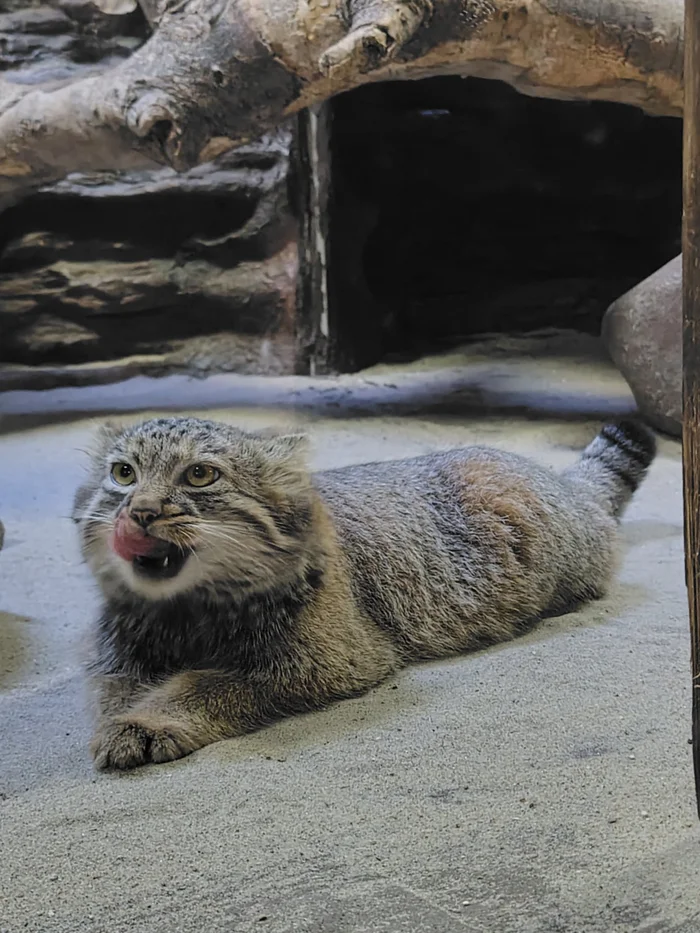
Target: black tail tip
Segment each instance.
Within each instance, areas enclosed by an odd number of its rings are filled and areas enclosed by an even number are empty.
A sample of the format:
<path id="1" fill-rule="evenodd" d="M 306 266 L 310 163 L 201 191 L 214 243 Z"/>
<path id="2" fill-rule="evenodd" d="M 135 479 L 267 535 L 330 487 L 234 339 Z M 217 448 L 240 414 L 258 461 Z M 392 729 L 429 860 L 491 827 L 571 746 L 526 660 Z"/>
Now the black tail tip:
<path id="1" fill-rule="evenodd" d="M 629 455 L 633 457 L 644 467 L 648 467 L 655 458 L 657 450 L 657 443 L 655 433 L 638 418 L 623 418 L 602 427 L 601 434 L 605 439 L 621 448 Z"/>

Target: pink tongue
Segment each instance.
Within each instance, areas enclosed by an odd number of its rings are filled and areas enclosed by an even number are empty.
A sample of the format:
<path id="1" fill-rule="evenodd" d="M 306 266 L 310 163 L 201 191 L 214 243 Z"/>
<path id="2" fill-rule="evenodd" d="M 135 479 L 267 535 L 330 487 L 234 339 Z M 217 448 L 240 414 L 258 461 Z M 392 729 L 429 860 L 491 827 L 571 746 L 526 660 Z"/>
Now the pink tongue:
<path id="1" fill-rule="evenodd" d="M 157 546 L 158 540 L 152 537 L 147 536 L 141 527 L 124 514 L 116 521 L 110 544 L 116 554 L 125 560 L 130 561 L 139 556 L 146 556 Z"/>

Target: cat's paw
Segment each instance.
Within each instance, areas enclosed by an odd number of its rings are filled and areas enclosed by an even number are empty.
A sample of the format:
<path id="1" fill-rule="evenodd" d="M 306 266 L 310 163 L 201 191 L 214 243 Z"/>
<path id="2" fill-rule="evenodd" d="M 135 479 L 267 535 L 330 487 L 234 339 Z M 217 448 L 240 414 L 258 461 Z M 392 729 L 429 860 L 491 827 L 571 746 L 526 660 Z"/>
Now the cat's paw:
<path id="1" fill-rule="evenodd" d="M 150 716 L 145 720 L 124 718 L 105 724 L 98 730 L 91 743 L 91 751 L 96 767 L 101 770 L 127 770 L 150 763 L 161 763 L 177 759 L 189 754 L 200 746 L 186 726 L 169 719 L 160 720 Z"/>

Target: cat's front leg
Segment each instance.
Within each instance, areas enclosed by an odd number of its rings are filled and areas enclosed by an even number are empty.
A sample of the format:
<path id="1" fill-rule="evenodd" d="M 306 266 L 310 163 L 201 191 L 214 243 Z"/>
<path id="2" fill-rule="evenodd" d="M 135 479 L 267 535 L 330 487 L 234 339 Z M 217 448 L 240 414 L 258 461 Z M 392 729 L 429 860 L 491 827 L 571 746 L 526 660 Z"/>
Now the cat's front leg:
<path id="1" fill-rule="evenodd" d="M 148 690 L 149 685 L 132 676 L 114 673 L 93 673 L 89 676 L 89 685 L 95 713 L 96 724 L 91 744 L 91 750 L 97 766 L 101 768 L 109 766 L 105 758 L 106 750 L 110 745 L 110 740 L 118 730 L 114 727 L 117 717 L 121 717 L 143 697 Z"/>
<path id="2" fill-rule="evenodd" d="M 101 769 L 129 769 L 150 763 L 160 763 L 180 758 L 212 742 L 242 734 L 272 718 L 270 692 L 262 682 L 255 689 L 238 674 L 212 670 L 187 672 L 175 675 L 144 693 L 133 706 L 103 721 L 94 737 L 91 748 L 96 766 Z"/>
<path id="3" fill-rule="evenodd" d="M 120 714 L 137 703 L 148 689 L 149 684 L 133 676 L 119 673 L 97 673 L 90 671 L 89 686 L 93 699 L 96 715 L 99 723 Z"/>

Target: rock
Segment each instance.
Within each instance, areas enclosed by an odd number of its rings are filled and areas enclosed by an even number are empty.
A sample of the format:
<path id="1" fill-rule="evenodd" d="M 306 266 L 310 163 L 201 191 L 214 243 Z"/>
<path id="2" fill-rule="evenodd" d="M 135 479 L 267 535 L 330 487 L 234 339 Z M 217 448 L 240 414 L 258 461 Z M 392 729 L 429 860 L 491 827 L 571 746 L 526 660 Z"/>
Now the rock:
<path id="1" fill-rule="evenodd" d="M 186 371 L 295 372 L 303 349 L 298 338 L 297 300 L 299 269 L 299 230 L 294 208 L 289 199 L 293 141 L 292 129 L 283 127 L 257 141 L 180 176 L 169 168 L 143 172 L 74 175 L 40 192 L 7 214 L 0 260 L 0 385 L 50 384 L 70 378 L 99 381 L 104 373 L 131 370 L 140 359 L 146 372 Z"/>
<path id="2" fill-rule="evenodd" d="M 682 261 L 679 255 L 618 299 L 609 307 L 603 320 L 602 337 L 610 355 L 630 386 L 640 410 L 655 428 L 675 436 L 680 436 L 682 427 Z"/>
<path id="3" fill-rule="evenodd" d="M 289 374 L 303 367 L 317 340 L 312 312 L 299 298 L 302 195 L 297 189 L 297 131 L 295 121 L 182 174 L 166 167 L 141 171 L 74 173 L 3 212 L 0 234 L 0 390 L 95 384 L 134 376 L 185 372 L 196 377 L 215 372 Z M 121 62 L 145 41 L 151 29 L 135 0 L 0 0 L 0 110 L 29 91 L 95 75 Z"/>
<path id="4" fill-rule="evenodd" d="M 8 82 L 25 86 L 47 84 L 97 73 L 127 57 L 145 40 L 148 28 L 141 11 L 125 16 L 107 16 L 88 2 L 79 6 L 66 0 L 63 11 L 55 6 L 22 4 L 18 9 L 5 9 L 5 2 L 0 7 L 0 71 Z"/>

